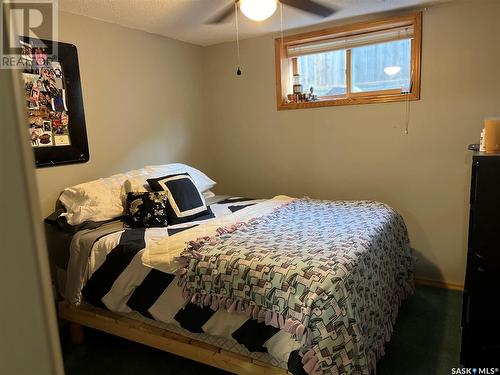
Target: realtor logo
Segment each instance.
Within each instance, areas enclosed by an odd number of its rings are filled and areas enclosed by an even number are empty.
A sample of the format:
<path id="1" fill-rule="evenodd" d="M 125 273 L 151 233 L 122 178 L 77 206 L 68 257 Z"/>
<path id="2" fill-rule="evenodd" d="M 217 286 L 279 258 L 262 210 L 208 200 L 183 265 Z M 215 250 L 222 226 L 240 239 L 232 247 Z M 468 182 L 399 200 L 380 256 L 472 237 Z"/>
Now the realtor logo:
<path id="1" fill-rule="evenodd" d="M 40 42 L 40 39 L 55 41 L 57 39 L 58 27 L 57 0 L 0 0 L 0 22 L 1 26 L 0 51 L 0 67 L 4 69 L 27 69 L 31 64 L 31 60 L 26 58 L 32 54 L 27 49 L 36 47 L 43 50 L 47 57 L 47 61 L 51 60 L 51 56 L 58 55 L 52 43 L 45 44 Z M 36 40 L 36 43 L 30 43 L 31 39 Z"/>

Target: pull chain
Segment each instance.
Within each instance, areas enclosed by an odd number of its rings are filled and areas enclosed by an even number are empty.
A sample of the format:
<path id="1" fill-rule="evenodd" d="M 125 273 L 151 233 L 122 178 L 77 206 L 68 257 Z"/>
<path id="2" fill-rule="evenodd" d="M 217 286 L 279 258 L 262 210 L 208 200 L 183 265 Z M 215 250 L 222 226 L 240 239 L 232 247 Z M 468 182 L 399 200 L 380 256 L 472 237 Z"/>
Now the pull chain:
<path id="1" fill-rule="evenodd" d="M 411 94 L 407 93 L 406 108 L 406 117 L 405 124 L 405 128 L 404 132 L 406 136 L 407 135 L 409 134 L 410 111 L 410 95 Z"/>
<path id="2" fill-rule="evenodd" d="M 405 125 L 404 134 L 407 135 L 409 134 L 410 112 L 410 95 L 413 88 L 413 62 L 412 60 L 410 67 L 410 81 L 406 91 L 406 103 L 405 114 Z M 412 38 L 411 40 L 413 45 L 413 43 L 414 39 Z M 401 32 L 399 30 L 399 38 Z"/>
<path id="3" fill-rule="evenodd" d="M 236 35 L 237 55 L 237 71 L 236 73 L 239 77 L 242 73 L 240 67 L 241 66 L 240 55 L 239 35 L 238 14 L 238 3 L 236 0 L 235 5 L 235 19 Z"/>
<path id="4" fill-rule="evenodd" d="M 282 58 L 280 60 L 281 69 L 283 69 L 283 59 L 285 55 L 284 37 L 283 18 L 283 5 L 280 0 L 279 4 L 280 8 L 280 53 Z M 290 59 L 286 59 L 286 69 L 289 70 L 290 68 L 289 63 L 290 65 Z M 287 91 L 290 90 L 288 86 Z"/>

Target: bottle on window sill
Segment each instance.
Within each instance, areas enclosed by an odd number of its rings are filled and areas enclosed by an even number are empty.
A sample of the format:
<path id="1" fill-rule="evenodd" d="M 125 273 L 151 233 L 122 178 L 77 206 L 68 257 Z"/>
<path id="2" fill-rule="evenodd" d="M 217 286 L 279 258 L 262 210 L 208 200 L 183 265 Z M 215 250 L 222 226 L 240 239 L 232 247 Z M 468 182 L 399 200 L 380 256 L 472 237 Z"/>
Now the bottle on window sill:
<path id="1" fill-rule="evenodd" d="M 302 85 L 300 82 L 300 78 L 299 74 L 294 74 L 293 79 L 293 94 L 294 94 L 298 95 L 302 93 Z"/>

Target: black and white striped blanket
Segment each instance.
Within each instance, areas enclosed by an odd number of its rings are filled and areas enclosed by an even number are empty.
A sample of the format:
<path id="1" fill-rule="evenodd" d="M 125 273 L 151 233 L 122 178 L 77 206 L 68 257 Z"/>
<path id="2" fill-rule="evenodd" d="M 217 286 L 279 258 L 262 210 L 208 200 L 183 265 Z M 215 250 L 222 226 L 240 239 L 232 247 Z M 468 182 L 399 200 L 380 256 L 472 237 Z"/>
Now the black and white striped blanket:
<path id="1" fill-rule="evenodd" d="M 100 228 L 78 232 L 72 241 L 67 283 L 65 295 L 67 300 L 74 305 L 84 302 L 119 313 L 138 313 L 147 318 L 169 324 L 173 324 L 194 333 L 206 334 L 221 337 L 238 342 L 251 352 L 267 352 L 281 364 L 285 364 L 293 374 L 303 374 L 301 359 L 298 353 L 299 344 L 290 334 L 252 319 L 245 314 L 237 313 L 231 314 L 224 310 L 214 311 L 208 307 L 202 307 L 192 304 L 187 304 L 175 273 L 176 265 L 173 259 L 181 253 L 173 248 L 172 267 L 165 272 L 145 265 L 143 258 L 146 249 L 156 242 L 163 240 L 167 237 L 181 246 L 185 243 L 191 229 L 193 236 L 198 237 L 199 233 L 193 230 L 196 226 L 213 222 L 215 227 L 219 221 L 240 213 L 244 215 L 246 209 L 265 201 L 242 198 L 226 198 L 210 204 L 210 214 L 195 221 L 165 228 L 125 228 L 121 222 L 108 223 Z M 176 240 L 176 236 L 184 238 Z"/>

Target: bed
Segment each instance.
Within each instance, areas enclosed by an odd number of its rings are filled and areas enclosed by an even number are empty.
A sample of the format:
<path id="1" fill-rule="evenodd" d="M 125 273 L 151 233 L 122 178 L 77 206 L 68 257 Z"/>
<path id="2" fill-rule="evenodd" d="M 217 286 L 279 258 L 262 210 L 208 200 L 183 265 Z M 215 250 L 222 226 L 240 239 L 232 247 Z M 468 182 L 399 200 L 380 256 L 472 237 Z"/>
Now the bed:
<path id="1" fill-rule="evenodd" d="M 102 330 L 235 373 L 284 374 L 367 374 L 375 372 L 377 359 L 384 354 L 384 344 L 389 341 L 400 304 L 413 289 L 413 263 L 406 228 L 402 217 L 385 204 L 371 201 L 326 201 L 280 196 L 265 200 L 217 196 L 207 200 L 211 213 L 186 223 L 160 228 L 127 228 L 121 220 L 113 220 L 97 226 L 76 231 L 66 242 L 57 239 L 57 231 L 52 226 L 51 243 L 70 243 L 67 254 L 58 246 L 51 245 L 59 274 L 65 273 L 63 289 L 65 299 L 58 308 L 63 319 Z"/>

